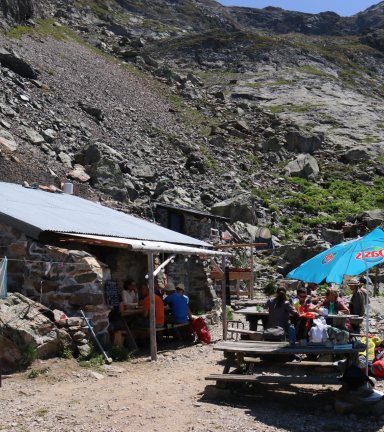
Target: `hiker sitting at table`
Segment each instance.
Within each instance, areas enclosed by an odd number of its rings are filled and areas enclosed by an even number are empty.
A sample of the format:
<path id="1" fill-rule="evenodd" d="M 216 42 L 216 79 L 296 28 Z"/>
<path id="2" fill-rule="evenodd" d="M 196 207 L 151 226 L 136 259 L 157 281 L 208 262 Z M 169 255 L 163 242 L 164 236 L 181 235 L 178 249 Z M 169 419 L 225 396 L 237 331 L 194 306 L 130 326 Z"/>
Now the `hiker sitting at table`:
<path id="1" fill-rule="evenodd" d="M 123 318 L 119 315 L 124 311 L 124 305 L 122 297 L 119 293 L 118 295 L 118 299 L 119 303 L 118 306 L 113 306 L 110 312 L 108 317 L 109 321 L 110 325 L 109 323 L 108 331 L 117 330 L 125 331 L 126 327 L 123 322 Z"/>
<path id="2" fill-rule="evenodd" d="M 311 304 L 318 304 L 322 299 L 322 298 L 321 294 L 320 294 L 316 296 L 313 295 L 313 292 L 317 290 L 317 284 L 313 283 L 308 283 L 307 286 L 306 290 L 307 296 L 310 296 L 312 300 Z"/>
<path id="3" fill-rule="evenodd" d="M 144 330 L 148 331 L 150 327 L 149 314 L 150 299 L 149 292 L 149 288 L 147 284 L 142 285 L 142 295 L 144 296 L 143 305 L 143 312 L 142 317 L 133 323 L 134 330 Z M 155 318 L 156 328 L 161 328 L 164 324 L 164 305 L 162 299 L 158 295 L 154 295 L 155 301 Z"/>
<path id="4" fill-rule="evenodd" d="M 353 294 L 351 300 L 349 304 L 351 314 L 360 316 L 364 316 L 365 310 L 365 301 L 366 299 L 360 287 L 360 282 L 354 278 L 350 280 L 349 286 Z M 353 330 L 358 333 L 360 332 L 360 324 L 352 324 Z"/>
<path id="5" fill-rule="evenodd" d="M 187 321 L 193 319 L 185 298 L 182 294 L 177 293 L 173 283 L 167 283 L 164 288 L 164 290 L 167 296 L 164 300 L 164 306 L 169 305 L 171 314 L 165 317 L 165 323 L 168 324 L 174 323 L 175 324 L 189 322 Z"/>
<path id="6" fill-rule="evenodd" d="M 180 284 L 176 285 L 176 292 L 182 295 L 183 295 L 183 296 L 186 300 L 187 302 L 187 306 L 189 303 L 189 297 L 185 295 L 184 294 L 185 289 L 183 284 L 182 283 L 178 283 Z"/>
<path id="7" fill-rule="evenodd" d="M 315 312 L 319 312 L 319 308 L 324 308 L 328 309 L 328 315 L 337 315 L 339 312 L 343 314 L 350 314 L 350 312 L 343 302 L 339 297 L 339 290 L 336 288 L 328 288 L 326 294 L 326 298 L 322 302 L 318 304 L 317 309 L 316 307 Z"/>
<path id="8" fill-rule="evenodd" d="M 296 296 L 290 298 L 289 300 L 290 304 L 292 304 L 298 312 L 300 312 L 299 307 L 305 308 L 307 306 L 305 312 L 312 311 L 316 308 L 315 307 L 312 303 L 312 297 L 308 295 L 307 296 L 307 291 L 305 287 L 301 287 L 297 289 L 297 291 Z M 294 300 L 296 299 L 300 301 L 297 304 Z M 296 304 L 297 306 L 294 305 Z"/>
<path id="9" fill-rule="evenodd" d="M 139 301 L 139 297 L 138 290 L 136 284 L 136 282 L 132 279 L 127 279 L 127 280 L 124 284 L 124 289 L 122 295 L 124 304 L 134 303 L 138 303 Z"/>
<path id="10" fill-rule="evenodd" d="M 264 306 L 269 312 L 268 324 L 267 325 L 263 335 L 265 340 L 285 340 L 285 334 L 288 332 L 290 324 L 290 316 L 299 317 L 299 312 L 288 302 L 286 294 L 286 288 L 283 286 L 279 286 L 276 291 L 276 297 L 267 301 Z"/>

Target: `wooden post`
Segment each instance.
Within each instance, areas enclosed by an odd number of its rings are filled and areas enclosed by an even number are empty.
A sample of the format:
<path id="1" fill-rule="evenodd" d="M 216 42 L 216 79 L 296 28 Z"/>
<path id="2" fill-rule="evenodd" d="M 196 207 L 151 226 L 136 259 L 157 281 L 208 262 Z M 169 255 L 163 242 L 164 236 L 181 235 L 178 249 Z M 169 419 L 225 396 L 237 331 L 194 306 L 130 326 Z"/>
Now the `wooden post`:
<path id="1" fill-rule="evenodd" d="M 378 281 L 378 277 L 379 269 L 380 264 L 379 263 L 376 267 L 375 279 L 373 295 L 375 298 L 378 294 L 377 285 Z"/>
<path id="2" fill-rule="evenodd" d="M 250 247 L 251 257 L 251 271 L 250 288 L 250 299 L 253 300 L 254 296 L 254 271 L 253 266 L 254 268 L 253 255 L 253 246 Z"/>
<path id="3" fill-rule="evenodd" d="M 223 335 L 223 340 L 227 340 L 227 325 L 226 304 L 226 280 L 225 275 L 226 261 L 226 257 L 222 255 L 222 269 L 223 273 L 222 282 L 222 315 Z"/>
<path id="4" fill-rule="evenodd" d="M 153 252 L 148 252 L 148 268 L 149 290 L 149 294 L 150 304 L 149 311 L 150 333 L 150 340 L 151 356 L 151 360 L 156 361 L 157 359 L 157 352 L 156 335 L 155 312 L 155 304 L 154 281 L 154 269 L 153 256 Z"/>

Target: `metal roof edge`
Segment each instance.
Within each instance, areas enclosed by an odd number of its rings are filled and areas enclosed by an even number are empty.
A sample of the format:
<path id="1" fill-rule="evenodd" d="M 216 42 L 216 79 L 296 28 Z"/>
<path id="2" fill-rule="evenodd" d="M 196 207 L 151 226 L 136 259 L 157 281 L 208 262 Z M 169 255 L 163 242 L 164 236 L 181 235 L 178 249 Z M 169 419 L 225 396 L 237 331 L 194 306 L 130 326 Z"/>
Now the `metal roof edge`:
<path id="1" fill-rule="evenodd" d="M 15 218 L 0 212 L 0 222 L 1 222 L 14 228 L 17 229 L 25 234 L 30 237 L 36 240 L 39 240 L 39 237 L 42 231 L 41 229 L 33 225 L 27 223 Z"/>

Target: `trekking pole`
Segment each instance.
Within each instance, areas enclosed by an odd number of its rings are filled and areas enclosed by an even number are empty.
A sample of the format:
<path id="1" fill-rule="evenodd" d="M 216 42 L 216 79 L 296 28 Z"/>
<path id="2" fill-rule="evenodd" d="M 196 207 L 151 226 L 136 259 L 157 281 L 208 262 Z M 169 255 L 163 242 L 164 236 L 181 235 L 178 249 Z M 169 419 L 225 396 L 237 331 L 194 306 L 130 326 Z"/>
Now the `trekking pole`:
<path id="1" fill-rule="evenodd" d="M 84 314 L 82 310 L 81 311 L 81 312 L 85 321 L 89 328 L 102 353 L 105 358 L 107 364 L 111 364 L 112 362 L 112 358 L 108 358 L 108 357 L 102 347 L 93 330 L 87 319 Z"/>

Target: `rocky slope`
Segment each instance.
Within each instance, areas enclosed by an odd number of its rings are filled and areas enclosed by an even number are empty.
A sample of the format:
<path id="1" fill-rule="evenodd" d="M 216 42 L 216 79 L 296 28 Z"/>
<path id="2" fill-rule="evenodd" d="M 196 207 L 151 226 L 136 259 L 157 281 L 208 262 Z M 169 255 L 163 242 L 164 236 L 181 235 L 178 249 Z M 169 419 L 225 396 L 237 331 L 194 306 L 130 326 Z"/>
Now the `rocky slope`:
<path id="1" fill-rule="evenodd" d="M 362 220 L 377 227 L 384 219 L 383 213 L 365 214 L 361 212 L 383 207 L 384 171 L 383 131 L 384 127 L 382 53 L 362 40 L 377 41 L 380 35 L 380 20 L 384 2 L 356 16 L 337 20 L 338 33 L 330 30 L 329 21 L 337 19 L 330 13 L 312 17 L 318 28 L 329 28 L 310 33 L 296 27 L 284 30 L 269 26 L 268 19 L 260 19 L 267 27 L 260 27 L 253 14 L 288 19 L 288 12 L 274 9 L 252 10 L 254 29 L 244 21 L 249 10 L 224 7 L 214 2 L 178 2 L 166 9 L 162 3 L 149 3 L 139 12 L 136 2 L 44 2 L 29 25 L 6 30 L 0 37 L 1 84 L 0 103 L 0 180 L 58 185 L 69 178 L 74 181 L 76 193 L 119 209 L 152 218 L 152 199 L 230 216 L 240 234 L 248 238 L 254 225 L 269 226 L 279 243 L 291 240 L 333 243 L 339 237 L 342 224 Z M 253 210 L 238 212 L 239 207 Z"/>

